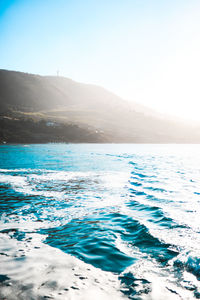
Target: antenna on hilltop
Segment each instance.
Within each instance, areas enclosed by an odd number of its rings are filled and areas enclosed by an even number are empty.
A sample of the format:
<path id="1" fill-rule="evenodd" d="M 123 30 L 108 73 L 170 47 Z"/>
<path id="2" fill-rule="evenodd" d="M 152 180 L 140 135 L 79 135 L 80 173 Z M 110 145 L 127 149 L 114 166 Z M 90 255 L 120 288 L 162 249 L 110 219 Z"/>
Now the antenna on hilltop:
<path id="1" fill-rule="evenodd" d="M 57 70 L 57 77 L 59 77 L 59 70 Z"/>

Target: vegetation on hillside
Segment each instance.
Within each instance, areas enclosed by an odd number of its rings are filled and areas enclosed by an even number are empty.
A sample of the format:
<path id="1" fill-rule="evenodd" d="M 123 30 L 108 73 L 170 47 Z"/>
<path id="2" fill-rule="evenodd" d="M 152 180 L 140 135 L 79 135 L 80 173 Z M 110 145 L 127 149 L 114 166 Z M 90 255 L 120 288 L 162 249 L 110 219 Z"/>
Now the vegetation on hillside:
<path id="1" fill-rule="evenodd" d="M 140 109 L 138 106 L 125 101 L 112 93 L 98 86 L 79 83 L 63 77 L 58 77 L 42 76 L 12 71 L 0 70 L 0 142 L 18 142 L 22 143 L 55 142 L 102 142 L 133 143 L 196 143 L 200 142 L 200 134 L 198 128 L 176 122 L 162 117 L 144 108 Z M 57 125 L 51 126 L 49 122 Z"/>

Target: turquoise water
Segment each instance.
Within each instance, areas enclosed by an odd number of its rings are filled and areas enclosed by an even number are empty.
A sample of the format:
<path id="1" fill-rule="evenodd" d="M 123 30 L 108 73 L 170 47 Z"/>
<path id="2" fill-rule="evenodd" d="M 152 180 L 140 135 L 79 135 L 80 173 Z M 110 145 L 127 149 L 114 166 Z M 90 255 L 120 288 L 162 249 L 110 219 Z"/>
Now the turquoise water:
<path id="1" fill-rule="evenodd" d="M 160 145 L 68 144 L 46 144 L 44 145 L 6 145 L 0 146 L 0 206 L 1 224 L 0 237 L 8 235 L 14 240 L 26 242 L 26 237 L 36 233 L 41 236 L 44 244 L 59 249 L 63 252 L 71 255 L 99 269 L 113 273 L 118 276 L 122 294 L 132 299 L 144 299 L 157 286 L 161 285 L 179 299 L 191 299 L 200 298 L 200 216 L 200 145 Z M 0 255 L 6 255 L 6 246 L 1 251 Z M 7 277 L 0 277 L 0 281 L 6 282 Z M 4 272 L 1 276 L 8 276 Z"/>

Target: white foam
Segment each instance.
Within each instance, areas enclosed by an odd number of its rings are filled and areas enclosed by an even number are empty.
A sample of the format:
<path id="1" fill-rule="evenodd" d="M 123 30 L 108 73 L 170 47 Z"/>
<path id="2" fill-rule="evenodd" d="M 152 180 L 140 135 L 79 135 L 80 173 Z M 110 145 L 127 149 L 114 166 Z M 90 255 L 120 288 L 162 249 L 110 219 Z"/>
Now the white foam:
<path id="1" fill-rule="evenodd" d="M 4 252 L 6 247 L 6 256 L 0 254 L 1 258 L 1 273 L 6 275 L 10 278 L 5 285 L 1 284 L 0 298 L 10 300 L 35 299 L 46 297 L 52 297 L 53 299 L 90 300 L 97 299 L 99 300 L 104 299 L 108 300 L 123 299 L 124 297 L 120 290 L 120 283 L 117 276 L 109 272 L 103 271 L 85 263 L 76 258 L 62 252 L 58 249 L 49 246 L 42 243 L 41 235 L 35 234 L 30 234 L 31 239 L 28 243 L 9 238 L 7 235 L 0 234 L 0 253 Z"/>

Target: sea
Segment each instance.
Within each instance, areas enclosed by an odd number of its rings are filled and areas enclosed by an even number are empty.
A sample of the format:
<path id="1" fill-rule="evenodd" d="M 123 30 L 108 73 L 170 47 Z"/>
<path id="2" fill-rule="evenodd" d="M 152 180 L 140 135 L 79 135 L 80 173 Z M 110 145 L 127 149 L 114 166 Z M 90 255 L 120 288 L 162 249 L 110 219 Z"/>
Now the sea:
<path id="1" fill-rule="evenodd" d="M 62 144 L 0 145 L 0 299 L 13 300 L 26 299 L 135 299 L 139 300 L 148 299 L 158 300 L 167 299 L 200 299 L 200 145 L 130 144 Z"/>

